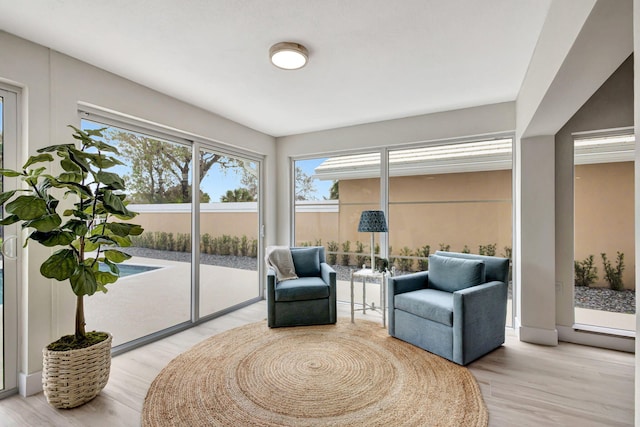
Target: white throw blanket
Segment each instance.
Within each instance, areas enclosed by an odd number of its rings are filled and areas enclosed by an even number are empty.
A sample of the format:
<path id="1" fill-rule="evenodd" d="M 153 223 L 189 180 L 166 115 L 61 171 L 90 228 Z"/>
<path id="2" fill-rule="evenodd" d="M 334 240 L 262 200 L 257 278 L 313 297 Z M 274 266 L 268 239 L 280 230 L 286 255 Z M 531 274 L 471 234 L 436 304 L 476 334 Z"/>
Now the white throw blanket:
<path id="1" fill-rule="evenodd" d="M 281 281 L 299 278 L 296 274 L 290 248 L 286 246 L 270 246 L 266 248 L 266 255 L 265 260 L 268 267 L 274 268 L 278 281 Z"/>

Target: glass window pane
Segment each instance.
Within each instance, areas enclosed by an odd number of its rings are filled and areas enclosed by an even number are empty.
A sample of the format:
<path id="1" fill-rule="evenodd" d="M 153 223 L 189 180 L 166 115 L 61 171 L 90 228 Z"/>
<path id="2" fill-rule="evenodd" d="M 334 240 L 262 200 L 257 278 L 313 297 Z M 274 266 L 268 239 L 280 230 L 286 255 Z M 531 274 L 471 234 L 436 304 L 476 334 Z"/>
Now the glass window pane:
<path id="1" fill-rule="evenodd" d="M 110 169 L 123 177 L 131 203 L 129 209 L 140 214 L 131 222 L 142 225 L 144 233 L 133 238 L 133 246 L 121 249 L 133 256 L 122 265 L 121 277 L 116 283 L 108 286 L 108 294 L 98 293 L 85 299 L 87 330 L 105 330 L 112 333 L 114 346 L 116 346 L 190 320 L 191 316 L 191 159 L 191 147 L 140 133 L 107 125 L 104 137 L 119 149 L 116 157 L 124 164 Z M 105 125 L 83 119 L 82 124 L 83 129 L 98 129 Z"/>
<path id="2" fill-rule="evenodd" d="M 255 298 L 259 297 L 258 243 L 259 217 L 258 212 L 259 166 L 258 162 L 231 156 L 227 156 L 204 149 L 200 151 L 201 177 L 200 184 L 200 297 L 199 312 L 201 317 L 216 313 Z"/>
<path id="3" fill-rule="evenodd" d="M 512 139 L 495 140 L 436 145 L 389 151 L 389 242 L 390 262 L 395 266 L 397 275 L 418 271 L 428 270 L 428 255 L 440 250 L 500 256 L 511 258 L 512 234 L 512 186 L 511 161 Z M 512 295 L 510 283 L 507 325 L 512 325 Z"/>
<path id="4" fill-rule="evenodd" d="M 362 210 L 380 210 L 380 152 L 354 155 L 300 160 L 294 161 L 295 175 L 295 245 L 300 246 L 320 245 L 325 247 L 328 262 L 337 272 L 337 297 L 339 301 L 350 302 L 350 270 L 362 268 L 364 264 L 370 267 L 371 234 L 358 232 L 358 226 Z M 375 300 L 367 302 L 380 306 L 379 285 L 372 283 L 366 294 Z M 374 249 L 379 253 L 380 233 L 374 233 Z M 356 303 L 361 303 L 363 299 L 356 297 Z"/>
<path id="5" fill-rule="evenodd" d="M 575 161 L 574 208 L 575 215 L 574 266 L 574 311 L 576 324 L 628 331 L 635 331 L 635 263 L 634 214 L 634 175 L 635 139 L 632 134 L 576 138 L 574 156 Z"/>

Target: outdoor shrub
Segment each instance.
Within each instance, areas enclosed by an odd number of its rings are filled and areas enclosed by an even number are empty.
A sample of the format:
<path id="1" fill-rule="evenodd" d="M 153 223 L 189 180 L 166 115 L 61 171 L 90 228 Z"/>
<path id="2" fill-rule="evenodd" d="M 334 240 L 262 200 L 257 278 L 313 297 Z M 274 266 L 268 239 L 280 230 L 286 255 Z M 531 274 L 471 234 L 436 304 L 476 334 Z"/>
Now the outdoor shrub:
<path id="1" fill-rule="evenodd" d="M 236 256 L 240 255 L 240 238 L 236 236 L 233 236 L 230 240 L 231 249 L 230 254 L 232 255 L 236 255 Z"/>
<path id="2" fill-rule="evenodd" d="M 337 263 L 337 253 L 335 253 L 339 250 L 339 246 L 338 243 L 334 241 L 330 241 L 327 245 L 327 256 L 328 264 L 332 265 L 336 265 Z"/>
<path id="3" fill-rule="evenodd" d="M 232 241 L 231 236 L 227 235 L 222 235 L 219 239 L 219 255 L 223 255 L 227 256 L 232 254 L 231 239 Z"/>
<path id="4" fill-rule="evenodd" d="M 617 258 L 615 267 L 612 266 L 610 261 L 607 258 L 606 253 L 601 253 L 601 255 L 603 262 L 605 274 L 605 279 L 609 284 L 610 288 L 613 290 L 623 290 L 623 285 L 622 274 L 625 268 L 623 260 L 624 258 L 624 254 L 618 251 L 617 254 Z"/>
<path id="5" fill-rule="evenodd" d="M 440 243 L 439 246 L 440 246 L 440 250 L 443 251 L 450 251 L 450 245 L 446 245 L 442 243 Z"/>
<path id="6" fill-rule="evenodd" d="M 393 250 L 392 246 L 389 246 L 389 268 L 391 268 L 395 266 L 397 259 L 397 258 L 392 256 Z"/>
<path id="7" fill-rule="evenodd" d="M 184 233 L 178 233 L 176 243 L 176 251 L 185 252 L 190 252 L 191 248 L 191 238 L 190 234 Z"/>
<path id="8" fill-rule="evenodd" d="M 243 235 L 241 239 L 240 246 L 240 255 L 243 256 L 247 256 L 249 252 L 249 244 L 248 239 L 246 235 Z"/>
<path id="9" fill-rule="evenodd" d="M 512 257 L 512 248 L 508 246 L 505 246 L 504 249 L 504 253 L 501 255 L 505 258 L 511 259 Z"/>
<path id="10" fill-rule="evenodd" d="M 410 248 L 406 246 L 400 250 L 400 257 L 398 261 L 399 265 L 399 269 L 403 271 L 412 271 L 413 265 L 413 259 L 409 258 L 412 254 L 412 252 Z"/>
<path id="11" fill-rule="evenodd" d="M 203 234 L 205 235 L 201 235 L 200 248 L 200 252 L 203 253 L 209 253 L 211 242 L 211 236 L 207 233 Z"/>
<path id="12" fill-rule="evenodd" d="M 575 279 L 574 277 L 575 286 L 587 286 L 587 287 L 596 282 L 598 278 L 597 271 L 597 267 L 594 266 L 594 256 L 590 254 L 587 258 L 581 261 L 574 261 Z"/>
<path id="13" fill-rule="evenodd" d="M 173 233 L 168 233 L 168 246 L 167 250 L 174 251 L 175 251 L 176 245 L 176 244 Z"/>
<path id="14" fill-rule="evenodd" d="M 350 254 L 348 253 L 350 250 L 350 241 L 343 242 L 342 249 L 343 254 L 341 256 L 341 265 L 346 266 L 350 265 Z"/>
<path id="15" fill-rule="evenodd" d="M 156 249 L 163 250 L 170 250 L 169 247 L 169 243 L 168 234 L 165 232 L 156 232 L 157 236 L 156 245 Z"/>
<path id="16" fill-rule="evenodd" d="M 471 252 L 470 248 L 466 245 L 465 244 L 463 250 L 462 248 L 462 253 L 466 253 L 467 254 L 471 253 Z"/>
<path id="17" fill-rule="evenodd" d="M 485 246 L 483 245 L 479 245 L 479 255 L 494 256 L 496 255 L 496 252 L 497 244 L 489 244 Z"/>
<path id="18" fill-rule="evenodd" d="M 356 255 L 356 266 L 361 266 L 366 263 L 368 257 L 363 255 Z M 361 254 L 364 253 L 364 245 L 361 241 L 356 241 L 355 245 L 356 245 L 355 253 Z"/>
<path id="19" fill-rule="evenodd" d="M 258 243 L 257 239 L 252 239 L 251 244 L 249 255 L 251 257 L 257 257 L 258 251 Z"/>
<path id="20" fill-rule="evenodd" d="M 430 254 L 430 245 L 425 245 L 417 250 L 415 254 L 416 256 L 420 258 L 418 261 L 418 267 L 420 271 L 427 271 L 428 269 L 428 258 Z"/>

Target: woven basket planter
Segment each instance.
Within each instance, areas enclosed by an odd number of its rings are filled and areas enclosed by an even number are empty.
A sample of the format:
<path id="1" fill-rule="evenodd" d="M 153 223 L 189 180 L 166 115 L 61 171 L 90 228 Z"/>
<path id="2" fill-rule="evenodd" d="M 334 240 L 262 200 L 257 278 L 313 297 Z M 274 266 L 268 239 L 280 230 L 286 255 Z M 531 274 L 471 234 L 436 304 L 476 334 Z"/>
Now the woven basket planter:
<path id="1" fill-rule="evenodd" d="M 107 383 L 109 377 L 111 360 L 111 346 L 112 338 L 110 334 L 107 339 L 97 344 L 87 348 L 64 351 L 57 351 L 43 350 L 43 390 L 49 404 L 56 408 L 72 408 L 82 405 L 97 396 Z"/>

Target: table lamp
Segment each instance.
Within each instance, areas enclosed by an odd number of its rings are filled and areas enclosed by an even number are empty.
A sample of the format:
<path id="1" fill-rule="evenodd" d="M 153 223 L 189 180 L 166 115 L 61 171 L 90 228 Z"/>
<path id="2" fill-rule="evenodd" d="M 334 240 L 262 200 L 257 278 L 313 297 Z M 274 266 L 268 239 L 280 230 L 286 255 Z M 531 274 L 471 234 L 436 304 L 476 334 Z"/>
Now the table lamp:
<path id="1" fill-rule="evenodd" d="M 374 232 L 387 232 L 388 230 L 385 218 L 384 212 L 379 210 L 367 210 L 362 212 L 358 228 L 358 232 L 371 232 L 371 269 L 373 273 L 375 268 L 374 251 Z"/>

